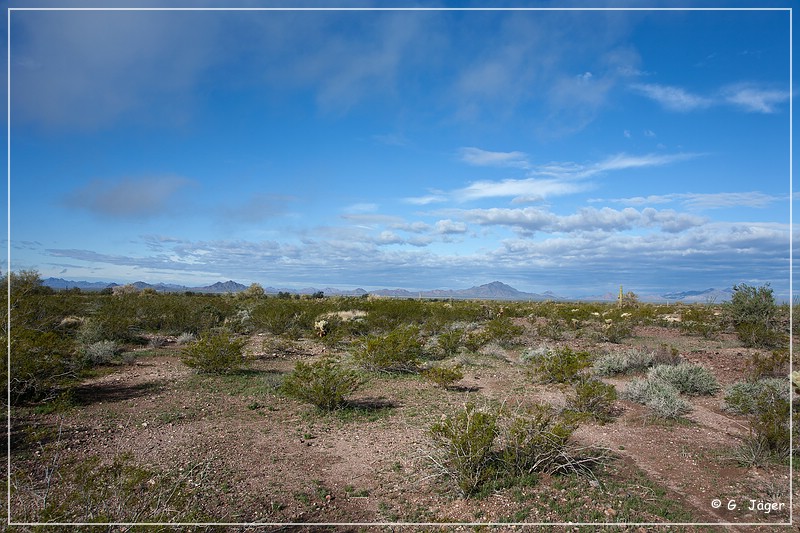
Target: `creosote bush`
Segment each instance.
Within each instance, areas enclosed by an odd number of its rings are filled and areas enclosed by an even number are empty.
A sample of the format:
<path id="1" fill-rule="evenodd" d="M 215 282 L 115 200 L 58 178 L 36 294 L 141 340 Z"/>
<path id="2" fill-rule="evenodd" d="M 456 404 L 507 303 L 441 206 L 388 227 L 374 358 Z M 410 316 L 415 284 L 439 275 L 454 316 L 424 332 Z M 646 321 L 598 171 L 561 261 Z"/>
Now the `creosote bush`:
<path id="1" fill-rule="evenodd" d="M 488 478 L 492 448 L 498 433 L 497 420 L 499 415 L 496 411 L 477 408 L 474 403 L 469 403 L 461 410 L 430 426 L 430 434 L 442 452 L 433 459 L 438 468 L 455 482 L 463 495 L 473 494 Z"/>
<path id="2" fill-rule="evenodd" d="M 411 372 L 417 369 L 422 352 L 422 344 L 419 338 L 419 329 L 414 326 L 397 328 L 385 336 L 373 335 L 367 337 L 363 344 L 353 355 L 355 362 L 360 366 L 368 370 L 388 372 Z"/>
<path id="3" fill-rule="evenodd" d="M 567 405 L 568 409 L 582 416 L 586 416 L 600 422 L 607 422 L 613 419 L 614 415 L 613 412 L 614 404 L 617 398 L 616 388 L 614 386 L 595 379 L 585 379 L 578 382 L 572 395 L 567 398 Z"/>
<path id="4" fill-rule="evenodd" d="M 529 350 L 521 358 L 528 361 L 532 371 L 539 380 L 544 383 L 568 383 L 576 380 L 583 370 L 591 366 L 591 356 L 588 352 L 574 351 L 568 347 L 561 347 L 553 349 L 545 347 L 540 347 L 536 349 Z"/>
<path id="5" fill-rule="evenodd" d="M 608 459 L 605 450 L 575 447 L 570 441 L 576 425 L 556 413 L 548 404 L 538 404 L 514 409 L 504 408 L 477 408 L 474 403 L 468 403 L 460 410 L 431 425 L 430 434 L 438 448 L 429 458 L 441 474 L 455 483 L 463 496 L 477 494 L 485 485 L 501 487 L 530 479 L 530 475 L 568 473 L 591 474 L 594 467 Z"/>
<path id="6" fill-rule="evenodd" d="M 356 372 L 345 368 L 333 358 L 327 357 L 319 361 L 309 364 L 301 361 L 297 362 L 294 371 L 285 378 L 281 386 L 283 393 L 294 398 L 313 405 L 320 409 L 329 411 L 337 409 L 346 404 L 346 398 L 358 389 L 363 382 Z"/>
<path id="7" fill-rule="evenodd" d="M 203 373 L 223 374 L 237 372 L 247 365 L 248 361 L 244 352 L 245 339 L 235 339 L 226 331 L 213 333 L 209 332 L 202 335 L 199 340 L 184 347 L 182 351 L 181 358 L 186 365 Z"/>
<path id="8" fill-rule="evenodd" d="M 456 382 L 464 378 L 464 374 L 460 366 L 450 367 L 437 366 L 424 369 L 421 374 L 424 378 L 443 388 L 449 388 Z"/>

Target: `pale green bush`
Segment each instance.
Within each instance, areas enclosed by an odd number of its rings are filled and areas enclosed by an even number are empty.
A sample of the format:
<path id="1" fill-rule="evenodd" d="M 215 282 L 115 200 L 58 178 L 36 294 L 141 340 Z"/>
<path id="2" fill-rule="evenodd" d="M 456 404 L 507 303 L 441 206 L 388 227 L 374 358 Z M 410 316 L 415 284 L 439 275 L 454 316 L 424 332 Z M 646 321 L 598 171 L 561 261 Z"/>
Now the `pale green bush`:
<path id="1" fill-rule="evenodd" d="M 630 349 L 619 352 L 610 353 L 599 357 L 595 362 L 593 366 L 595 374 L 602 376 L 610 376 L 618 374 L 629 374 L 643 371 L 653 365 L 654 361 L 654 353 L 636 349 Z"/>
<path id="2" fill-rule="evenodd" d="M 648 379 L 664 381 L 672 385 L 681 393 L 691 395 L 712 395 L 719 391 L 720 387 L 716 379 L 711 372 L 702 366 L 689 363 L 680 363 L 676 365 L 659 365 L 651 368 L 648 372 Z"/>

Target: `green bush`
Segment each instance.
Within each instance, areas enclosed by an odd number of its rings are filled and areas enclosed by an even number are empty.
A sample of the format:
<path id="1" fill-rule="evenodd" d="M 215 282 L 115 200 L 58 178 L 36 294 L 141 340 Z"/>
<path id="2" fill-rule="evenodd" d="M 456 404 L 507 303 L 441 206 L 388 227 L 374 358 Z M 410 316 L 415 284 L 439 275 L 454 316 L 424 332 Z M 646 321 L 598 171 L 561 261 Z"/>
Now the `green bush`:
<path id="1" fill-rule="evenodd" d="M 440 334 L 437 340 L 437 345 L 443 357 L 448 357 L 456 355 L 461 347 L 464 339 L 464 331 L 461 329 L 454 328 L 456 329 L 451 329 Z"/>
<path id="2" fill-rule="evenodd" d="M 528 360 L 533 372 L 542 383 L 568 383 L 577 379 L 582 371 L 591 366 L 591 355 L 587 352 L 576 352 L 568 347 L 561 347 L 554 349 L 548 348 L 528 351 L 522 358 Z"/>
<path id="3" fill-rule="evenodd" d="M 559 417 L 549 405 L 537 403 L 525 408 L 521 408 L 512 412 L 503 428 L 503 447 L 499 455 L 503 463 L 515 476 L 525 476 L 535 472 L 553 474 L 563 469 L 570 455 L 567 451 L 567 445 L 575 429 L 574 425 Z"/>
<path id="4" fill-rule="evenodd" d="M 777 322 L 778 308 L 774 300 L 773 291 L 768 284 L 757 288 L 743 284 L 733 286 L 734 293 L 727 309 L 727 317 L 734 327 L 740 340 L 747 347 L 762 348 L 779 347 L 785 338 L 777 329 Z"/>
<path id="5" fill-rule="evenodd" d="M 285 378 L 281 387 L 284 394 L 313 405 L 322 410 L 334 410 L 346 405 L 346 398 L 354 392 L 362 385 L 362 381 L 356 372 L 344 368 L 336 361 L 329 357 L 310 364 L 300 361 L 296 363 L 294 371 Z"/>
<path id="6" fill-rule="evenodd" d="M 681 313 L 681 320 L 679 324 L 680 328 L 684 333 L 701 335 L 705 338 L 714 338 L 719 334 L 722 328 L 721 319 L 712 307 L 697 304 L 690 307 Z"/>
<path id="7" fill-rule="evenodd" d="M 681 393 L 691 395 L 712 395 L 719 391 L 720 387 L 715 377 L 705 368 L 699 365 L 695 365 L 690 363 L 681 363 L 677 365 L 659 365 L 651 368 L 648 372 L 648 379 L 664 381 L 672 385 Z"/>
<path id="8" fill-rule="evenodd" d="M 244 349 L 247 340 L 232 338 L 229 332 L 223 331 L 215 333 L 209 332 L 202 334 L 199 340 L 182 348 L 181 358 L 184 364 L 203 373 L 223 374 L 236 372 L 249 364 Z"/>
<path id="9" fill-rule="evenodd" d="M 439 448 L 439 454 L 433 459 L 441 473 L 452 479 L 464 495 L 472 494 L 487 480 L 494 442 L 498 434 L 497 420 L 499 415 L 495 412 L 478 409 L 473 403 L 469 403 L 460 411 L 432 425 L 430 433 Z"/>
<path id="10" fill-rule="evenodd" d="M 756 404 L 755 411 L 750 420 L 750 424 L 753 434 L 764 441 L 767 448 L 779 458 L 785 458 L 790 448 L 790 400 L 785 390 L 775 390 L 766 387 L 756 398 Z"/>
<path id="11" fill-rule="evenodd" d="M 523 333 L 523 328 L 514 324 L 509 317 L 499 317 L 491 320 L 486 324 L 485 333 L 489 341 L 496 341 L 501 347 L 508 347 L 513 345 L 515 338 Z"/>
<path id="12" fill-rule="evenodd" d="M 441 387 L 446 388 L 451 387 L 456 382 L 464 378 L 464 374 L 459 365 L 456 367 L 432 367 L 427 369 L 422 372 L 423 377 Z"/>
<path id="13" fill-rule="evenodd" d="M 617 399 L 617 393 L 614 386 L 595 379 L 586 379 L 578 382 L 575 387 L 574 393 L 567 398 L 567 408 L 580 415 L 587 416 L 599 422 L 606 422 L 613 419 L 613 412 L 614 404 Z"/>
<path id="14" fill-rule="evenodd" d="M 633 332 L 632 325 L 627 321 L 623 319 L 619 319 L 605 324 L 602 328 L 600 335 L 601 339 L 604 341 L 616 344 L 620 343 L 625 339 L 632 336 Z"/>
<path id="15" fill-rule="evenodd" d="M 654 361 L 654 353 L 648 352 L 637 349 L 630 349 L 623 351 L 606 354 L 598 358 L 593 365 L 593 369 L 596 374 L 602 376 L 610 376 L 620 374 L 629 374 L 643 371 L 653 365 Z"/>
<path id="16" fill-rule="evenodd" d="M 414 326 L 397 328 L 385 336 L 372 335 L 367 337 L 363 344 L 353 355 L 355 362 L 360 366 L 368 370 L 388 372 L 410 372 L 416 370 L 422 353 L 422 344 L 419 338 L 419 329 Z"/>

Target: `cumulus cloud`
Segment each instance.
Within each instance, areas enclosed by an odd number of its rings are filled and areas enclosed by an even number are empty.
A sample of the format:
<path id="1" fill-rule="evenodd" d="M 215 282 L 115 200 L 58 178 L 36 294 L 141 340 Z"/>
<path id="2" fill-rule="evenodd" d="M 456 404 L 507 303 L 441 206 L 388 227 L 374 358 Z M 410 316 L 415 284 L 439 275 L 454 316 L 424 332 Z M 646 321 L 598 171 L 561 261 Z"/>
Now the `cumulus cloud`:
<path id="1" fill-rule="evenodd" d="M 461 234 L 466 233 L 467 229 L 467 225 L 462 222 L 455 222 L 449 219 L 448 219 L 438 221 L 435 225 L 435 229 L 436 233 L 444 235 L 455 234 Z"/>
<path id="2" fill-rule="evenodd" d="M 657 210 L 649 207 L 641 211 L 631 208 L 617 210 L 606 207 L 601 209 L 583 208 L 570 215 L 558 215 L 544 209 L 530 207 L 521 209 L 501 208 L 465 210 L 458 212 L 462 218 L 475 224 L 487 226 L 508 226 L 529 234 L 539 231 L 549 233 L 599 232 L 618 232 L 630 230 L 639 227 L 658 227 L 667 232 L 674 233 L 704 224 L 705 220 L 696 216 L 678 213 L 672 210 Z"/>
<path id="3" fill-rule="evenodd" d="M 126 178 L 116 180 L 95 180 L 67 195 L 62 202 L 67 207 L 84 210 L 97 215 L 118 218 L 141 218 L 162 215 L 170 211 L 174 206 L 173 202 L 178 193 L 194 183 L 190 180 L 177 176 Z"/>

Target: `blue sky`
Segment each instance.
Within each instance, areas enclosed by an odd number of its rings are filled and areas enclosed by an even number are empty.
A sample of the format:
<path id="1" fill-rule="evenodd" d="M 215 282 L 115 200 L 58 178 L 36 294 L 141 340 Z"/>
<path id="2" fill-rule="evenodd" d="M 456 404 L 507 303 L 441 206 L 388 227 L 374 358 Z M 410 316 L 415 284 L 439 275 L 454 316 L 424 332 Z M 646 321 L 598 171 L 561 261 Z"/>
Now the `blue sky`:
<path id="1" fill-rule="evenodd" d="M 778 294 L 788 294 L 790 175 L 789 13 L 785 11 L 494 11 L 121 11 L 13 11 L 11 15 L 11 269 L 35 268 L 43 275 L 70 279 L 165 282 L 199 285 L 227 279 L 277 287 L 460 288 L 500 279 L 522 290 L 577 296 L 615 292 L 620 284 L 640 294 L 770 282 Z"/>

